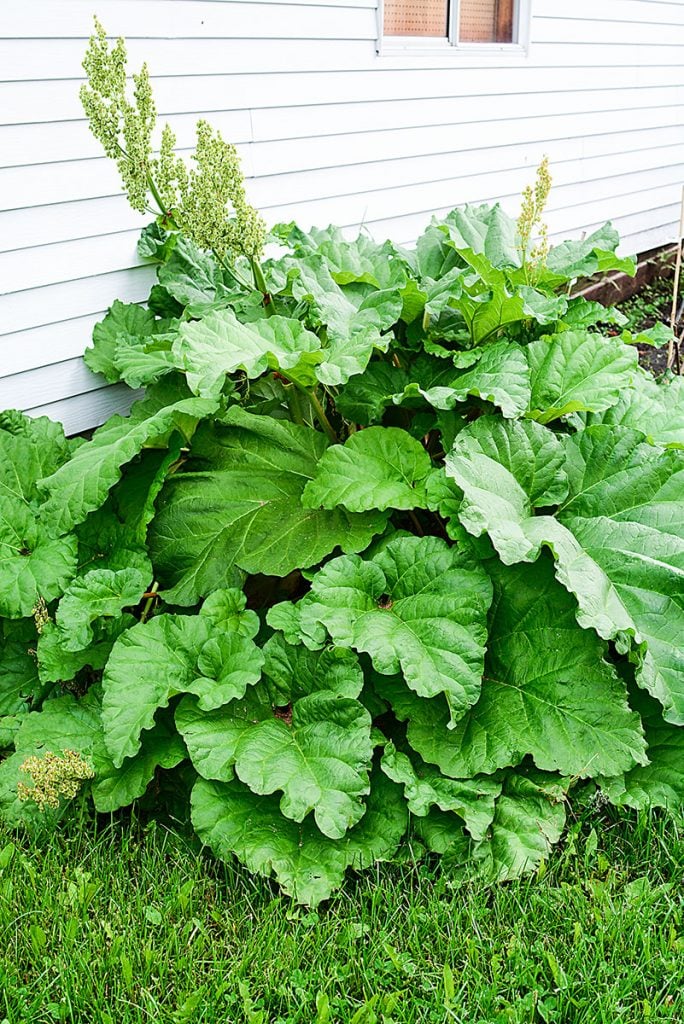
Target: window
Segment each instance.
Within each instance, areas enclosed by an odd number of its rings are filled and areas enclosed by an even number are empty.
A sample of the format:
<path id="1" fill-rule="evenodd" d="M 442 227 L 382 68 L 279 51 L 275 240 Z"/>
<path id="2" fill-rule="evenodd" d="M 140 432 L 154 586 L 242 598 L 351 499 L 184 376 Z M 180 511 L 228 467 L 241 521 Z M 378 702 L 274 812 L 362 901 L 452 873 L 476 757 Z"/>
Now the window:
<path id="1" fill-rule="evenodd" d="M 442 39 L 454 45 L 481 44 L 513 44 L 518 42 L 518 12 L 519 0 L 384 0 L 383 33 L 385 37 L 394 37 L 428 39 Z"/>

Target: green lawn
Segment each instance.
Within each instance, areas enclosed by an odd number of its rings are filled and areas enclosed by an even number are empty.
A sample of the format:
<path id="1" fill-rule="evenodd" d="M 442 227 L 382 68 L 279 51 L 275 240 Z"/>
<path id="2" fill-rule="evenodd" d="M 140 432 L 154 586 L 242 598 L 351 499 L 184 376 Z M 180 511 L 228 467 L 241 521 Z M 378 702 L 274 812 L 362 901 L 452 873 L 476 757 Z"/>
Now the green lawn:
<path id="1" fill-rule="evenodd" d="M 0 831 L 0 1023 L 23 1024 L 64 1021 L 92 1024 L 215 1022 L 338 1024 L 541 1022 L 608 1024 L 684 1020 L 684 833 L 660 819 L 593 812 L 572 826 L 565 846 L 537 877 L 493 889 L 452 884 L 447 867 L 384 867 L 350 883 L 317 914 L 298 907 L 240 869 L 220 865 L 165 827 L 116 822 L 105 827 L 73 822 L 42 845 Z"/>

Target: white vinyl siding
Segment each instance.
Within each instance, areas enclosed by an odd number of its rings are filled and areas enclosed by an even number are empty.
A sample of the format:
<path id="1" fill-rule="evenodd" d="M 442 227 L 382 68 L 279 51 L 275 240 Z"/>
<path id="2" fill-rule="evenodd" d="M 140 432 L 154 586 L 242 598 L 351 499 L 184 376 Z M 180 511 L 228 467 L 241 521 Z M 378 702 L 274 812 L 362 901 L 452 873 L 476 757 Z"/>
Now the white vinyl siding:
<path id="1" fill-rule="evenodd" d="M 374 0 L 259 0 L 100 0 L 94 7 L 110 35 L 125 34 L 132 68 L 148 61 L 161 119 L 170 121 L 183 148 L 192 148 L 196 117 L 205 117 L 239 146 L 251 199 L 271 222 L 295 219 L 305 227 L 335 222 L 353 231 L 362 224 L 377 236 L 410 243 L 434 214 L 443 214 L 458 203 L 502 200 L 513 214 L 541 156 L 549 154 L 554 183 L 547 217 L 554 239 L 576 236 L 611 218 L 623 235 L 623 252 L 640 251 L 674 239 L 684 170 L 684 88 L 681 71 L 684 48 L 684 3 L 655 0 L 576 0 L 569 6 L 553 0 L 533 0 L 527 56 L 460 52 L 377 54 L 377 8 Z M 18 407 L 63 419 L 69 431 L 85 430 L 124 406 L 131 394 L 124 387 L 106 388 L 81 362 L 93 326 L 113 300 L 144 301 L 154 273 L 136 259 L 136 240 L 146 219 L 130 210 L 120 191 L 118 175 L 89 132 L 79 104 L 80 64 L 90 31 L 93 5 L 85 0 L 26 0 L 6 6 L 0 27 L 0 357 L 0 407 Z"/>

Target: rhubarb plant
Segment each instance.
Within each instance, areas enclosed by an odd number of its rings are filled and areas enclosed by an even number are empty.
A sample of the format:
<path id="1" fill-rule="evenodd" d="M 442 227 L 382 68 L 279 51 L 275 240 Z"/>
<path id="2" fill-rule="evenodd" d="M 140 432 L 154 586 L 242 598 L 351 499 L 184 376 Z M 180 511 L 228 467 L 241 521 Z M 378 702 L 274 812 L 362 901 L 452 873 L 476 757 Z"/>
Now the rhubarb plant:
<path id="1" fill-rule="evenodd" d="M 139 800 L 152 813 L 170 799 L 176 816 L 184 806 L 199 837 L 221 858 L 236 858 L 301 902 L 315 906 L 343 882 L 345 874 L 397 856 L 443 855 L 453 876 L 499 882 L 537 868 L 562 837 L 567 806 L 579 790 L 618 805 L 684 814 L 684 427 L 678 380 L 656 381 L 639 368 L 631 336 L 603 336 L 602 325 L 620 316 L 572 295 L 573 281 L 609 269 L 633 270 L 611 226 L 554 247 L 530 237 L 540 213 L 537 202 L 522 228 L 499 207 L 461 207 L 429 225 L 412 250 L 331 228 L 307 231 L 282 223 L 269 233 L 269 256 L 251 277 L 242 271 L 255 254 L 213 248 L 165 210 L 141 235 L 140 255 L 156 264 L 157 279 L 144 306 L 114 302 L 95 332 L 85 362 L 106 380 L 146 389 L 126 416 L 114 416 L 88 439 L 66 439 L 58 424 L 9 411 L 0 415 L 0 812 L 9 824 L 44 830 L 84 798 L 107 814 Z"/>

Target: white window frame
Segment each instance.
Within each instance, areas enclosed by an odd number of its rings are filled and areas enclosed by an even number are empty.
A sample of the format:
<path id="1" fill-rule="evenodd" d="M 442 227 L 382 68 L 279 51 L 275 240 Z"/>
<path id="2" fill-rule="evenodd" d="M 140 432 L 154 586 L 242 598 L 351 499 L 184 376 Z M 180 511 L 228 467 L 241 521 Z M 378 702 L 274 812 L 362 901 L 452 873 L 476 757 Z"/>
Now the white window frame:
<path id="1" fill-rule="evenodd" d="M 443 58 L 452 58 L 461 63 L 468 55 L 480 59 L 492 58 L 492 63 L 499 63 L 502 59 L 516 61 L 527 57 L 529 49 L 531 10 L 532 0 L 515 0 L 513 16 L 514 41 L 509 43 L 497 42 L 486 43 L 478 42 L 459 42 L 458 35 L 460 0 L 449 0 L 448 34 L 443 37 L 401 36 L 384 36 L 384 0 L 378 0 L 377 13 L 378 33 L 376 47 L 377 55 L 385 57 L 405 56 Z"/>

